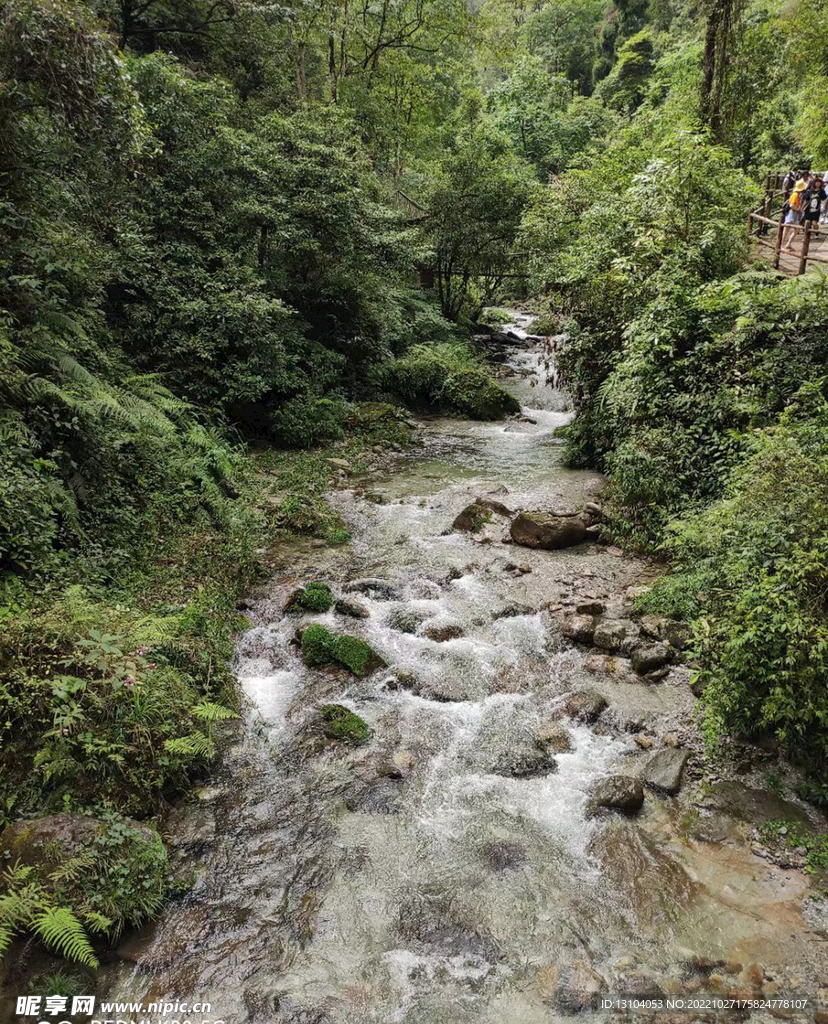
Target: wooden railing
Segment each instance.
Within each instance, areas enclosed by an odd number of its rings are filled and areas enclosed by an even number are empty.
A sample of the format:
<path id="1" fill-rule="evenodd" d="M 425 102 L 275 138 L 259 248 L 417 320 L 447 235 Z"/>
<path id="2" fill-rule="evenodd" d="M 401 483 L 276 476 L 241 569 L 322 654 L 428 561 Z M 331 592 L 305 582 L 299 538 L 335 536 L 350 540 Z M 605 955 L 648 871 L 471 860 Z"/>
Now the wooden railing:
<path id="1" fill-rule="evenodd" d="M 820 223 L 810 221 L 803 224 L 785 224 L 783 211 L 786 197 L 782 187 L 785 173 L 772 173 L 765 176 L 765 196 L 761 206 L 748 215 L 748 233 L 755 243 L 769 252 L 769 257 L 774 268 L 790 274 L 800 275 L 807 272 L 809 264 L 828 264 L 828 251 L 821 244 L 814 249 L 812 242 L 820 236 Z M 786 237 L 793 243 L 790 250 L 783 248 L 783 241 Z"/>

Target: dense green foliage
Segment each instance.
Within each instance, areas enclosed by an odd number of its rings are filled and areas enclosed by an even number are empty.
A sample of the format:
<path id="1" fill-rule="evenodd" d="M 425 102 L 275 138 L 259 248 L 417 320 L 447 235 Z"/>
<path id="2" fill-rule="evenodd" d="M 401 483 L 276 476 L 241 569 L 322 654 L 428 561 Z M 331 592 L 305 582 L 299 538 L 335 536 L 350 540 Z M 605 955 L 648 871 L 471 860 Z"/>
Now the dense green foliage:
<path id="1" fill-rule="evenodd" d="M 707 734 L 774 732 L 824 777 L 828 763 L 828 697 L 825 692 L 826 329 L 821 281 L 786 282 L 751 265 L 743 226 L 763 172 L 794 162 L 828 163 L 826 0 L 755 0 L 698 5 L 680 0 L 482 0 L 402 0 L 358 7 L 336 0 L 273 7 L 201 0 L 7 0 L 0 9 L 0 730 L 0 818 L 108 806 L 142 817 L 156 813 L 210 762 L 218 723 L 235 714 L 229 660 L 239 597 L 255 574 L 263 537 L 304 533 L 338 544 L 349 540 L 342 518 L 325 499 L 332 453 L 358 464 L 365 446 L 409 441 L 400 403 L 432 411 L 495 419 L 519 410 L 468 342 L 484 306 L 535 294 L 543 330 L 570 332 L 559 364 L 579 410 L 567 436 L 570 461 L 603 469 L 611 480 L 610 530 L 621 542 L 670 556 L 674 571 L 646 598 L 650 606 L 692 620 Z M 14 921 L 82 962 L 92 963 L 80 902 L 38 883 Z M 311 626 L 301 645 L 309 665 L 340 664 L 361 676 L 377 662 L 367 644 Z M 333 595 L 312 583 L 299 603 L 304 611 L 326 611 Z M 120 851 L 112 859 L 128 892 L 132 870 Z M 34 880 L 15 874 L 5 888 L 18 897 Z M 112 922 L 140 918 L 112 908 Z"/>
<path id="2" fill-rule="evenodd" d="M 325 704 L 320 708 L 323 724 L 323 730 L 328 737 L 357 745 L 367 742 L 371 734 L 370 729 L 365 721 L 353 712 L 341 705 L 335 704 Z"/>

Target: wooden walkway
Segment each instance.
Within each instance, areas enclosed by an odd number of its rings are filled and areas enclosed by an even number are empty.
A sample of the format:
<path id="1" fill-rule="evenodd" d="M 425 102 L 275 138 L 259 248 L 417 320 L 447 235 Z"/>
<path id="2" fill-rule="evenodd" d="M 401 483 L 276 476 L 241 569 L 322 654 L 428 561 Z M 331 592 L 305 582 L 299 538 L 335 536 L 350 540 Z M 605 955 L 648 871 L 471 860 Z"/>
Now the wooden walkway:
<path id="1" fill-rule="evenodd" d="M 766 177 L 765 188 L 765 198 L 761 207 L 750 213 L 748 221 L 748 234 L 752 238 L 757 253 L 770 262 L 774 268 L 789 276 L 795 276 L 810 272 L 828 272 L 828 224 L 782 225 L 782 209 L 785 199 L 781 186 L 784 174 L 771 174 Z M 783 239 L 790 244 L 790 250 L 782 247 Z M 793 227 L 793 236 L 789 238 L 789 229 Z"/>

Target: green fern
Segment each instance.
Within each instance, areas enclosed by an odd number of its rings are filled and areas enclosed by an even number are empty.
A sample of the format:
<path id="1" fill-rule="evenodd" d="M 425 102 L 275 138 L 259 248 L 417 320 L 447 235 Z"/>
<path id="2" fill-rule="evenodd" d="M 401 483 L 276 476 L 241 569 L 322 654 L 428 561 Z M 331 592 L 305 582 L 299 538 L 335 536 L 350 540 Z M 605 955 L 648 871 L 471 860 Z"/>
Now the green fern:
<path id="1" fill-rule="evenodd" d="M 221 705 L 207 701 L 202 701 L 190 710 L 193 715 L 201 720 L 208 722 L 214 722 L 238 718 L 237 713 Z"/>
<path id="2" fill-rule="evenodd" d="M 99 964 L 84 928 L 72 911 L 65 907 L 53 907 L 36 914 L 31 922 L 31 928 L 44 942 L 67 960 L 71 960 L 95 969 Z"/>
<path id="3" fill-rule="evenodd" d="M 196 733 L 185 736 L 166 740 L 164 746 L 169 753 L 190 757 L 212 758 L 215 748 L 211 739 L 202 733 Z"/>

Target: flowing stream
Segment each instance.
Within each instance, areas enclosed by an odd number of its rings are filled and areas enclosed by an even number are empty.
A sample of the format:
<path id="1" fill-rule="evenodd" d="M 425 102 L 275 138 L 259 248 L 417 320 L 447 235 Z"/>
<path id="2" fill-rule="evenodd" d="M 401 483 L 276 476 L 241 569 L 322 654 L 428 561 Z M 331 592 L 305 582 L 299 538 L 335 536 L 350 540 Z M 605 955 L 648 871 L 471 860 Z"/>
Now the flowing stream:
<path id="1" fill-rule="evenodd" d="M 616 604 L 647 575 L 644 564 L 594 542 L 557 552 L 533 551 L 508 543 L 508 519 L 495 515 L 478 536 L 451 530 L 452 519 L 478 494 L 515 508 L 577 509 L 601 492 L 598 474 L 564 468 L 556 429 L 572 415 L 539 346 L 529 340 L 505 351 L 504 380 L 523 405 L 523 417 L 495 424 L 434 418 L 421 423 L 420 443 L 368 480 L 349 480 L 332 495 L 352 531 L 353 542 L 341 549 L 298 543 L 278 556 L 283 565 L 250 610 L 253 626 L 238 642 L 238 672 L 247 703 L 212 781 L 167 824 L 177 863 L 195 872 L 196 886 L 149 930 L 126 940 L 106 978 L 110 998 L 203 1000 L 228 1024 L 374 1024 L 532 1024 L 565 1018 L 578 1009 L 578 989 L 604 983 L 607 993 L 696 991 L 716 962 L 772 966 L 788 984 L 791 964 L 810 985 L 819 974 L 822 946 L 803 914 L 805 876 L 756 858 L 731 824 L 713 842 L 688 835 L 689 802 L 649 795 L 638 818 L 588 815 L 587 790 L 608 772 L 634 772 L 645 754 L 632 739 L 643 723 L 668 730 L 689 713 L 694 700 L 680 671 L 655 685 L 622 682 L 590 672 L 585 651 L 563 641 L 554 608 L 589 597 Z M 296 629 L 311 620 L 365 638 L 390 666 L 362 681 L 342 671 L 305 669 L 295 642 Z M 370 617 L 283 615 L 283 600 L 300 583 L 323 578 L 336 590 L 372 578 L 347 596 L 363 604 Z M 541 723 L 558 719 L 570 733 L 571 750 L 556 755 L 557 771 L 533 777 L 510 775 L 509 764 Z M 334 701 L 356 711 L 372 728 L 371 742 L 359 747 L 324 740 L 317 726 L 319 704 Z M 610 704 L 595 727 L 559 716 L 566 693 L 598 686 Z"/>

